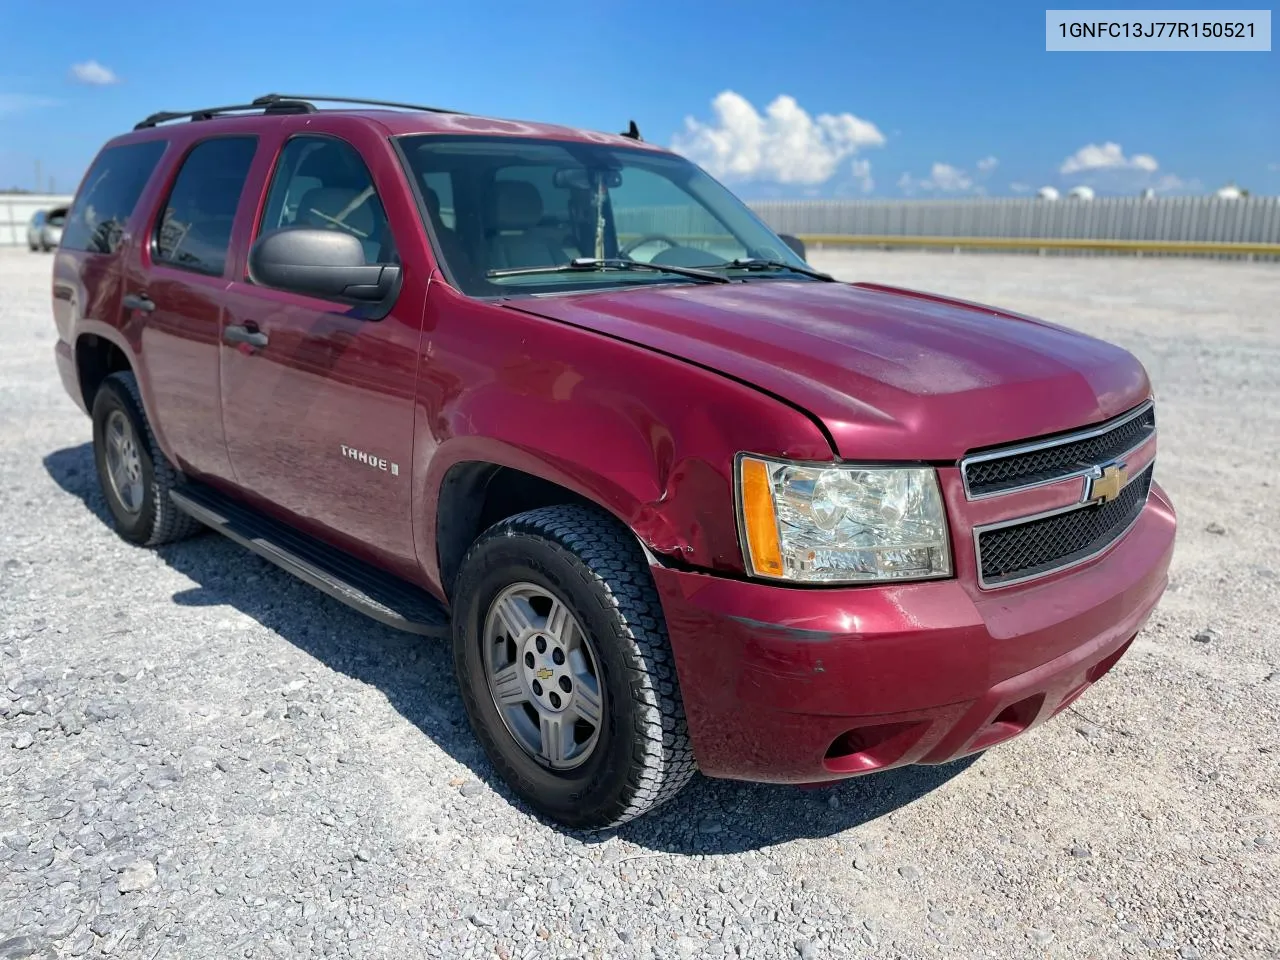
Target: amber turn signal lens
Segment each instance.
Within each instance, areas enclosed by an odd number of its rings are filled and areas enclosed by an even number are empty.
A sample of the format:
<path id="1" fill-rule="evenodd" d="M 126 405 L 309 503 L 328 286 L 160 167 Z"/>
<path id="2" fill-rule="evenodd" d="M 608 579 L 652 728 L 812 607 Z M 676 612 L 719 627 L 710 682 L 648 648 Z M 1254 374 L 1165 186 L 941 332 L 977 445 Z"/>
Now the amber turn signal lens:
<path id="1" fill-rule="evenodd" d="M 748 561 L 755 575 L 780 577 L 784 575 L 775 509 L 770 485 L 769 466 L 762 461 L 744 457 L 740 461 L 742 508 L 742 517 L 749 556 Z"/>

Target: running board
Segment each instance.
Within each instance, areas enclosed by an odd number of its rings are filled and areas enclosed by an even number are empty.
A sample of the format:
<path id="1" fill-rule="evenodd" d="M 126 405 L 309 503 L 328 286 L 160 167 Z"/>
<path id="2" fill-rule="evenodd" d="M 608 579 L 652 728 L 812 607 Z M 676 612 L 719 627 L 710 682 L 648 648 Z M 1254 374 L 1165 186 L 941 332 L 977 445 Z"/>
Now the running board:
<path id="1" fill-rule="evenodd" d="M 360 560 L 205 485 L 190 482 L 170 492 L 171 499 L 180 510 L 334 598 L 388 626 L 419 635 L 446 636 L 450 630 L 448 613 L 436 599 L 420 588 Z"/>

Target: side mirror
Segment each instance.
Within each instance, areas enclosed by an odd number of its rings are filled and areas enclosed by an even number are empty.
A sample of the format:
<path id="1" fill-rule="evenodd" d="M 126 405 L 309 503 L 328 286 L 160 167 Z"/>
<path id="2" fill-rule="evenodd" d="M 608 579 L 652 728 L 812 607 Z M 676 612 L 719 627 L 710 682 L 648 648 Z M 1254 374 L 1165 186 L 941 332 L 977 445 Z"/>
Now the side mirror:
<path id="1" fill-rule="evenodd" d="M 335 230 L 295 227 L 278 229 L 264 235 L 255 242 L 249 254 L 250 277 L 258 284 L 320 297 L 374 303 L 386 300 L 395 290 L 400 278 L 400 266 L 392 264 L 366 264 L 363 245 L 354 235 Z"/>
<path id="2" fill-rule="evenodd" d="M 801 260 L 806 260 L 806 250 L 805 245 L 802 240 L 795 236 L 786 234 L 780 234 L 779 237 Z"/>

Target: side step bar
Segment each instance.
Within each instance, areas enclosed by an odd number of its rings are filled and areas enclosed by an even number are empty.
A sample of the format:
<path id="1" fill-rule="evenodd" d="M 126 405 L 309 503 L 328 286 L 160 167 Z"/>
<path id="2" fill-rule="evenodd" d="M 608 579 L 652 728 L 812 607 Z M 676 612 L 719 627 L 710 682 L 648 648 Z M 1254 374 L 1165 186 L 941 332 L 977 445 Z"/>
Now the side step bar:
<path id="1" fill-rule="evenodd" d="M 419 635 L 446 636 L 450 631 L 448 613 L 438 601 L 423 589 L 378 569 L 202 484 L 188 483 L 170 494 L 175 505 L 182 511 L 336 599 L 388 626 Z"/>

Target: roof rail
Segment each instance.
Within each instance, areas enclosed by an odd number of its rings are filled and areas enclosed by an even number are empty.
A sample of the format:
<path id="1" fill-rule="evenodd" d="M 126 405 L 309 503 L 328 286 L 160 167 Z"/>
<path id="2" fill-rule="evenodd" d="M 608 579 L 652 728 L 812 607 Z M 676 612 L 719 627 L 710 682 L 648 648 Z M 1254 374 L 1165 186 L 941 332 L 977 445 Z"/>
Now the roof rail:
<path id="1" fill-rule="evenodd" d="M 183 119 L 194 121 L 207 120 L 217 116 L 252 111 L 259 111 L 264 114 L 296 114 L 313 113 L 317 110 L 313 104 L 297 99 L 274 98 L 269 103 L 255 103 L 214 107 L 184 112 L 162 111 L 150 115 L 134 126 L 135 130 L 150 128 L 166 122 Z"/>
<path id="2" fill-rule="evenodd" d="M 135 130 L 154 127 L 159 124 L 182 119 L 197 121 L 210 119 L 217 116 L 254 111 L 259 111 L 263 114 L 304 114 L 317 112 L 314 101 L 388 107 L 455 115 L 460 112 L 437 107 L 371 99 L 319 96 L 305 96 L 271 93 L 255 98 L 252 103 L 205 108 L 199 110 L 182 112 L 163 111 L 152 114 L 134 126 Z"/>
<path id="3" fill-rule="evenodd" d="M 282 102 L 312 102 L 316 101 L 387 107 L 446 114 L 460 114 L 461 111 L 431 106 L 381 100 L 344 97 L 301 95 L 271 93 L 255 99 L 253 104 L 266 106 Z"/>

